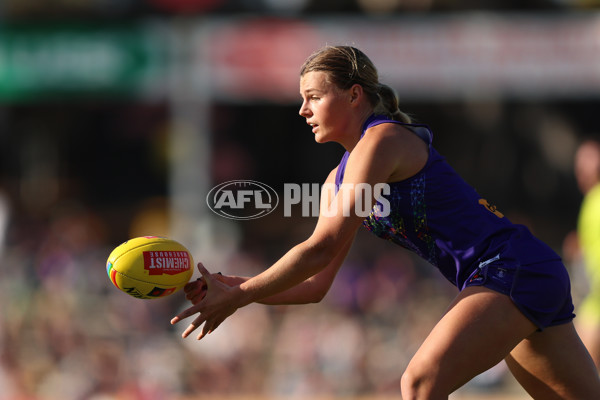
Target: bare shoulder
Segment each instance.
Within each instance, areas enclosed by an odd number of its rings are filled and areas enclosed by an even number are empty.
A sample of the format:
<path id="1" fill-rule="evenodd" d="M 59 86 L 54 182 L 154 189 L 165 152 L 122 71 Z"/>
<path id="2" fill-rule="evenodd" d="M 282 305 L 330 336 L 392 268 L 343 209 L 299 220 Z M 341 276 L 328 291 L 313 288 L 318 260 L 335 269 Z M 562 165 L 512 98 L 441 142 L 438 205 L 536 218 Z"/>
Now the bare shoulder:
<path id="1" fill-rule="evenodd" d="M 427 144 L 413 132 L 401 125 L 392 123 L 385 123 L 369 128 L 357 146 L 361 152 L 370 153 L 371 156 L 377 158 L 380 162 L 389 163 L 392 171 L 388 181 L 396 181 L 406 179 L 414 175 L 424 167 L 428 158 L 429 152 Z"/>
<path id="2" fill-rule="evenodd" d="M 402 125 L 393 123 L 385 123 L 374 126 L 368 129 L 362 140 L 366 142 L 377 143 L 385 147 L 390 146 L 413 146 L 422 147 L 418 144 L 425 144 L 424 149 L 426 149 L 427 145 L 416 134 L 406 127 Z"/>

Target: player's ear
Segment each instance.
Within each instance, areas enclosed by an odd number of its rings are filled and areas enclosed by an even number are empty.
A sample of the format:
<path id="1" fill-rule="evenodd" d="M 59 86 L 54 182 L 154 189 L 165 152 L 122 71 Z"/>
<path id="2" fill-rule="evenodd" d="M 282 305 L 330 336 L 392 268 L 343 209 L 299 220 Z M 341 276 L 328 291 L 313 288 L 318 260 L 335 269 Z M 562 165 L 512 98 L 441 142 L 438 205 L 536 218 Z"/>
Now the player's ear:
<path id="1" fill-rule="evenodd" d="M 350 103 L 354 103 L 359 99 L 361 98 L 363 94 L 363 90 L 362 86 L 358 84 L 354 84 L 349 90 L 350 98 Z"/>

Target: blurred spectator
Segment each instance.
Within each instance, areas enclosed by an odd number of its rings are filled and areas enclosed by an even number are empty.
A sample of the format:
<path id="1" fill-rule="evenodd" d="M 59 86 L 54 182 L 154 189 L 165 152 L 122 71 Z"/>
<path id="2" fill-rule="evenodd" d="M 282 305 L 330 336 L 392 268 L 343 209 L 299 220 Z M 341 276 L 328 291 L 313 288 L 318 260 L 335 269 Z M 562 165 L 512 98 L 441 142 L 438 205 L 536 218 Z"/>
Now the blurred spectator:
<path id="1" fill-rule="evenodd" d="M 199 394 L 285 396 L 350 395 L 386 392 L 390 388 L 397 389 L 397 376 L 443 309 L 448 298 L 430 299 L 428 292 L 439 283 L 416 270 L 421 268 L 408 252 L 383 253 L 373 264 L 364 265 L 365 253 L 385 244 L 369 244 L 349 257 L 344 276 L 323 303 L 288 312 L 286 307 L 273 308 L 257 305 L 249 307 L 228 320 L 219 333 L 206 338 L 206 342 L 184 341 L 168 322 L 176 307 L 185 306 L 181 295 L 154 301 L 140 301 L 112 288 L 105 272 L 105 262 L 110 250 L 107 227 L 97 213 L 80 203 L 63 201 L 47 222 L 35 227 L 20 219 L 11 224 L 8 243 L 0 268 L 0 400 L 170 400 L 192 398 Z M 269 262 L 257 253 L 250 257 L 237 253 L 224 263 L 236 269 L 231 272 L 243 274 L 262 268 Z M 396 273 L 389 275 L 389 257 L 402 260 L 403 267 L 395 266 Z M 364 306 L 375 311 L 369 318 L 364 317 Z M 41 232 L 37 235 L 16 235 L 17 232 Z M 389 278 L 382 282 L 385 273 Z"/>
<path id="2" fill-rule="evenodd" d="M 170 219 L 168 209 L 168 199 L 161 197 L 153 197 L 143 201 L 136 209 L 137 210 L 133 216 L 129 230 L 129 238 L 144 236 L 158 236 L 169 237 L 170 227 Z"/>
<path id="3" fill-rule="evenodd" d="M 8 226 L 10 211 L 8 198 L 6 194 L 0 189 L 0 257 L 2 257 L 5 244 L 6 231 Z"/>
<path id="4" fill-rule="evenodd" d="M 588 291 L 579 308 L 579 318 L 578 329 L 582 339 L 590 352 L 595 363 L 600 369 L 600 142 L 593 140 L 585 140 L 576 151 L 574 171 L 579 188 L 584 197 L 581 206 L 577 229 L 577 235 L 582 259 L 589 285 Z"/>

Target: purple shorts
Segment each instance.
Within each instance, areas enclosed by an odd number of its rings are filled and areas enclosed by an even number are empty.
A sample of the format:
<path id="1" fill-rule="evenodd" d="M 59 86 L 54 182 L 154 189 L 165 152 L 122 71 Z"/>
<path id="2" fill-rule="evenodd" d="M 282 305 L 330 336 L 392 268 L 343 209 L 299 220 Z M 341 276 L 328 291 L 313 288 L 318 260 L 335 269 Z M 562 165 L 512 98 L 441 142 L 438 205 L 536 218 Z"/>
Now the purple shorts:
<path id="1" fill-rule="evenodd" d="M 559 260 L 554 260 L 522 265 L 514 260 L 506 260 L 498 259 L 492 259 L 487 263 L 481 263 L 469 277 L 463 287 L 476 286 L 483 286 L 509 296 L 524 315 L 528 318 L 541 330 L 547 327 L 567 323 L 573 320 L 575 316 L 571 293 L 570 281 L 568 273 L 563 263 Z"/>

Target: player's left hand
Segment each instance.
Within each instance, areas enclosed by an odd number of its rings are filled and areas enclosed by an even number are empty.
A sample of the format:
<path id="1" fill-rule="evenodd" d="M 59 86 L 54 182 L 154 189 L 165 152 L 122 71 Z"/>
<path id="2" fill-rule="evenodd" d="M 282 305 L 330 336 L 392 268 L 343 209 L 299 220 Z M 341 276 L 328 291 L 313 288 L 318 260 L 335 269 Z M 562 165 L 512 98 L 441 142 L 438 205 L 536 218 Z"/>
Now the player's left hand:
<path id="1" fill-rule="evenodd" d="M 185 298 L 191 302 L 194 305 L 201 301 L 205 296 L 208 288 L 204 278 L 198 278 L 197 280 L 189 282 L 185 285 L 183 289 L 185 294 Z"/>
<path id="2" fill-rule="evenodd" d="M 185 285 L 183 289 L 184 290 L 185 298 L 190 301 L 194 305 L 201 301 L 205 296 L 208 288 L 206 281 L 203 276 L 195 280 L 190 282 Z M 228 285 L 228 286 L 232 286 L 232 284 L 228 282 L 229 277 L 226 277 L 220 272 L 211 274 L 214 278 Z"/>
<path id="3" fill-rule="evenodd" d="M 197 338 L 199 340 L 216 329 L 224 320 L 235 312 L 239 308 L 235 305 L 233 288 L 220 281 L 207 270 L 202 263 L 198 263 L 198 269 L 202 275 L 202 279 L 196 285 L 204 295 L 202 299 L 192 306 L 181 312 L 171 320 L 171 324 L 175 324 L 184 319 L 195 314 L 199 314 L 191 323 L 183 333 L 181 337 L 186 338 L 195 330 L 203 324 L 204 324 L 201 332 Z M 205 283 L 207 289 L 202 289 Z"/>

